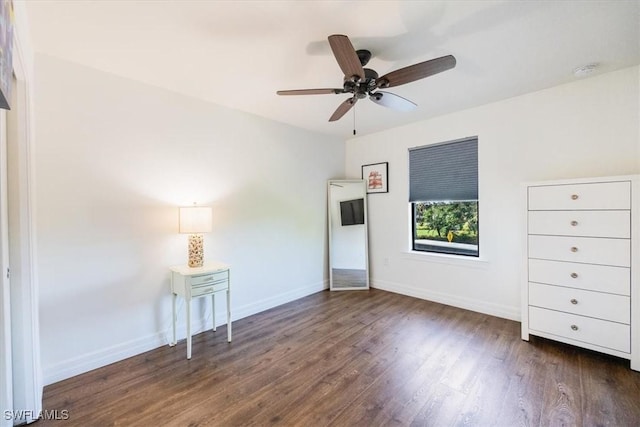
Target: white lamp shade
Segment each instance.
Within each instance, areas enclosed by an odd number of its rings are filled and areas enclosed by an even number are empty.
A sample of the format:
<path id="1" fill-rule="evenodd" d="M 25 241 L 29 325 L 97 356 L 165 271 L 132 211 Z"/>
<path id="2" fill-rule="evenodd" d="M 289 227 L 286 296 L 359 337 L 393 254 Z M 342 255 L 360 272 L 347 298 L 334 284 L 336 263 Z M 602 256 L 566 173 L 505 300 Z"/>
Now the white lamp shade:
<path id="1" fill-rule="evenodd" d="M 211 207 L 205 207 L 195 206 L 193 207 L 183 207 L 179 209 L 179 233 L 194 234 L 212 232 L 212 211 Z"/>

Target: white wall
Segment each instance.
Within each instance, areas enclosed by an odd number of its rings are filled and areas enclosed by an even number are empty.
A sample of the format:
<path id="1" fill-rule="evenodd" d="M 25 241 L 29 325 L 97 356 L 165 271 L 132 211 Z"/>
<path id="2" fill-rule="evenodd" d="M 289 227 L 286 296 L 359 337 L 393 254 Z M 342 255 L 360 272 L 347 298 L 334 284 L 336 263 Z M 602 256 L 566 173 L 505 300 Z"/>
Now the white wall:
<path id="1" fill-rule="evenodd" d="M 346 177 L 359 177 L 361 165 L 389 161 L 389 193 L 369 195 L 369 237 L 372 286 L 508 318 L 519 319 L 521 248 L 523 244 L 523 205 L 520 184 L 524 181 L 640 173 L 639 106 L 639 68 L 634 67 L 622 70 L 394 129 L 348 140 L 346 151 Z M 410 217 L 408 205 L 408 148 L 478 135 L 479 140 L 480 261 L 410 253 Z"/>
<path id="2" fill-rule="evenodd" d="M 218 259 L 232 264 L 232 304 L 234 320 L 326 288 L 326 180 L 342 176 L 344 165 L 344 141 L 315 134 L 50 57 L 36 55 L 37 183 L 39 266 L 41 300 L 42 359 L 45 383 L 50 383 L 167 343 L 171 325 L 168 266 L 187 262 L 187 236 L 177 234 L 178 207 L 194 203 L 213 206 L 214 230 L 205 236 L 205 259 Z M 204 304 L 196 307 L 193 319 L 203 321 L 210 315 Z M 224 322 L 224 298 L 219 298 L 218 323 Z"/>

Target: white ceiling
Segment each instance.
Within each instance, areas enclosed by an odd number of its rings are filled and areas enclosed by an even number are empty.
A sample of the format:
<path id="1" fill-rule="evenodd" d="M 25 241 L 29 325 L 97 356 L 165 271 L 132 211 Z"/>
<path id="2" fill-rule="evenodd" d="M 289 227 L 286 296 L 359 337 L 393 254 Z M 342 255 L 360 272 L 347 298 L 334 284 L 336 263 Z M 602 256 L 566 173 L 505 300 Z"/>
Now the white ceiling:
<path id="1" fill-rule="evenodd" d="M 276 96 L 276 90 L 341 87 L 343 76 L 328 46 L 328 34 L 347 34 L 356 49 L 368 49 L 374 54 L 367 67 L 382 74 L 408 65 L 452 53 L 458 60 L 456 69 L 388 90 L 418 103 L 414 112 L 397 112 L 363 100 L 356 105 L 356 128 L 361 135 L 573 81 L 572 69 L 590 63 L 599 63 L 598 74 L 640 64 L 640 1 L 310 1 L 82 0 L 28 1 L 27 8 L 34 48 L 40 52 L 313 131 L 346 138 L 351 137 L 354 119 L 351 111 L 338 122 L 328 123 L 329 116 L 349 95 Z"/>

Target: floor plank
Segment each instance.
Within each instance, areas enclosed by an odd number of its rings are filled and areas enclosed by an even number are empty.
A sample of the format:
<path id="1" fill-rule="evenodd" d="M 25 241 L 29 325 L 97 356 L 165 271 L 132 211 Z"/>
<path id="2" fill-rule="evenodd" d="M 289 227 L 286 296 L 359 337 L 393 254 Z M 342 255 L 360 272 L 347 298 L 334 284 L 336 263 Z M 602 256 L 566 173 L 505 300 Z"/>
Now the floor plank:
<path id="1" fill-rule="evenodd" d="M 68 410 L 69 420 L 40 420 L 34 426 L 242 426 L 246 425 L 321 426 L 574 426 L 637 426 L 640 419 L 640 373 L 630 370 L 628 361 L 536 337 L 527 342 L 520 340 L 520 323 L 383 291 L 373 289 L 366 291 L 321 292 L 235 322 L 233 343 L 226 343 L 226 326 L 194 336 L 192 360 L 187 360 L 184 340 L 174 347 L 166 346 L 46 387 L 44 393 L 45 410 Z"/>

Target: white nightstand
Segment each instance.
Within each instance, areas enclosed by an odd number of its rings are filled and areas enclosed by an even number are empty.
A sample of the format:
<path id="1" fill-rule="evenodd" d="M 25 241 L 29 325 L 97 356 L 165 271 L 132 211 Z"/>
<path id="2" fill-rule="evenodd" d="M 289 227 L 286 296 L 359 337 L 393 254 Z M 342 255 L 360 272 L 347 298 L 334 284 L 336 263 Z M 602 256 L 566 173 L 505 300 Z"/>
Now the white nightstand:
<path id="1" fill-rule="evenodd" d="M 192 342 L 191 331 L 191 299 L 200 297 L 211 296 L 212 306 L 213 331 L 216 331 L 215 298 L 216 293 L 226 291 L 227 301 L 227 334 L 228 342 L 232 341 L 232 333 L 230 299 L 230 266 L 219 262 L 207 262 L 201 267 L 192 268 L 185 265 L 170 267 L 171 273 L 171 278 L 173 333 L 171 346 L 176 345 L 176 322 L 177 318 L 176 307 L 176 301 L 178 294 L 185 299 L 186 311 L 187 343 L 187 359 L 191 359 L 191 346 Z"/>

